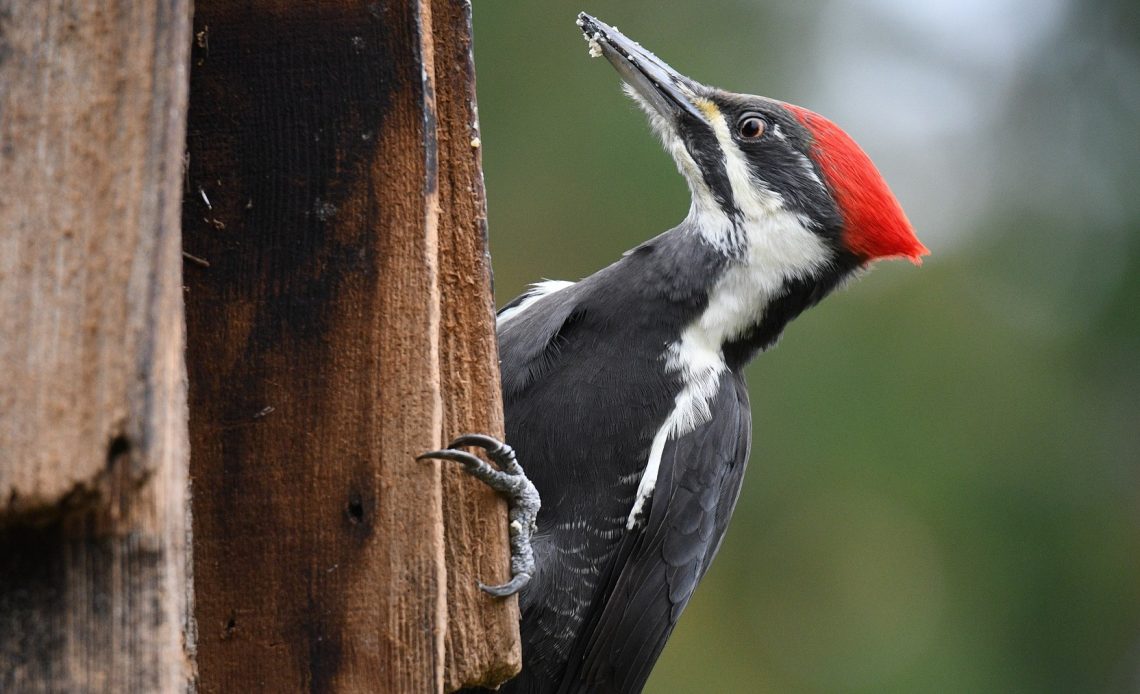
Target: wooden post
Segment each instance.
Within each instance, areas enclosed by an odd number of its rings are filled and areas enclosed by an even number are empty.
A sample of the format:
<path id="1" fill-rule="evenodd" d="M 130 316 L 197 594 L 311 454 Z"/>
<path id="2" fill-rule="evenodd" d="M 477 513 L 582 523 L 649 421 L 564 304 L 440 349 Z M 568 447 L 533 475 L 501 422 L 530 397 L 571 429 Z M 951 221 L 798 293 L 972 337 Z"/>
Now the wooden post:
<path id="1" fill-rule="evenodd" d="M 462 682 L 494 684 L 519 668 L 516 601 L 496 601 L 469 588 L 477 581 L 507 577 L 504 505 L 473 481 L 448 478 L 446 513 L 440 464 L 413 461 L 460 428 L 502 433 L 496 359 L 474 108 L 468 8 L 463 2 L 333 1 L 318 3 L 197 1 L 196 6 L 188 134 L 189 166 L 184 212 L 190 405 L 200 686 L 203 692 L 256 691 L 438 692 Z M 481 519 L 461 524 L 456 513 Z M 433 9 L 446 23 L 433 24 Z"/>
<path id="2" fill-rule="evenodd" d="M 186 418 L 179 225 L 190 12 L 188 0 L 80 2 L 76 0 L 0 1 L 0 692 L 185 692 L 193 678 L 189 613 Z"/>
<path id="3" fill-rule="evenodd" d="M 469 2 L 432 0 L 432 20 L 435 48 L 441 212 L 440 224 L 441 348 L 445 442 L 462 433 L 504 431 L 482 173 L 471 39 L 471 7 Z M 490 490 L 474 484 L 458 466 L 447 466 L 443 474 L 448 577 L 447 690 L 467 685 L 498 683 L 517 673 L 521 665 L 516 600 L 509 601 L 509 609 L 500 609 L 476 588 L 475 576 L 487 582 L 501 582 L 510 577 L 502 558 L 506 538 L 501 505 Z"/>

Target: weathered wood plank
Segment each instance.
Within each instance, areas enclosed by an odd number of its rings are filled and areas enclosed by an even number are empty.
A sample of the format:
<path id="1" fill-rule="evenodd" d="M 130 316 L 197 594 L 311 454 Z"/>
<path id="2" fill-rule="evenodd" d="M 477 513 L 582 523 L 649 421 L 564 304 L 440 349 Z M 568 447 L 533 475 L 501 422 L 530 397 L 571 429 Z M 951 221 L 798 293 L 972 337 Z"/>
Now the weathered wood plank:
<path id="1" fill-rule="evenodd" d="M 187 461 L 179 224 L 190 7 L 187 0 L 157 2 L 50 0 L 35 3 L 0 0 L 0 667 L 0 691 L 184 691 L 193 674 L 185 622 L 189 608 L 186 483 Z"/>
<path id="2" fill-rule="evenodd" d="M 444 413 L 444 442 L 466 432 L 489 433 L 502 438 L 503 423 L 485 206 L 475 92 L 470 3 L 463 0 L 434 0 L 432 6 L 439 141 L 441 215 L 440 219 L 441 355 Z M 501 582 L 509 578 L 505 503 L 455 465 L 446 467 L 443 477 L 444 515 L 447 537 L 448 597 L 447 690 L 467 685 L 495 685 L 517 673 L 521 665 L 517 598 L 497 601 L 478 589 L 476 581 Z"/>
<path id="3" fill-rule="evenodd" d="M 447 627 L 440 465 L 414 462 L 414 455 L 439 445 L 443 428 L 440 375 L 439 190 L 429 3 L 235 3 L 201 0 L 197 3 L 188 143 L 190 166 L 185 212 L 186 251 L 202 261 L 186 265 L 193 460 L 201 690 L 440 692 L 444 686 L 444 637 Z M 478 257 L 464 295 L 449 290 L 448 302 L 472 301 L 477 315 L 489 311 L 485 259 Z M 485 314 L 464 331 L 481 330 L 480 349 L 494 349 Z"/>

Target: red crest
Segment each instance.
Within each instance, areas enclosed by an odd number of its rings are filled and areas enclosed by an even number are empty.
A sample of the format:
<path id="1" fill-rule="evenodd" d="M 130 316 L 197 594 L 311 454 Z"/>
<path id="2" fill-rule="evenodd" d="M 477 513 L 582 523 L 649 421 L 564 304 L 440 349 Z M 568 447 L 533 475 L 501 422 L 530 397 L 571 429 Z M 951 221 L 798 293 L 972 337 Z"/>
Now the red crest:
<path id="1" fill-rule="evenodd" d="M 929 254 L 929 250 L 918 240 L 901 206 L 868 156 L 851 137 L 831 121 L 809 110 L 790 104 L 785 105 L 812 135 L 813 142 L 810 154 L 822 171 L 844 218 L 843 244 L 854 254 L 869 261 L 884 258 L 903 257 L 921 265 L 921 256 Z"/>

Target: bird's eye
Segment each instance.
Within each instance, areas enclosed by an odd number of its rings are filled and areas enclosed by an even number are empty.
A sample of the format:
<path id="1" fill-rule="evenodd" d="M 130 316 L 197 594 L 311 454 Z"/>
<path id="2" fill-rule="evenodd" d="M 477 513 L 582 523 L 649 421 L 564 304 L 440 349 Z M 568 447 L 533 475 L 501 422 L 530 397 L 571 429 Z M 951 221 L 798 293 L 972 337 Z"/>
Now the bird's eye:
<path id="1" fill-rule="evenodd" d="M 738 121 L 738 133 L 741 138 L 751 140 L 758 139 L 763 136 L 766 131 L 766 122 L 757 114 L 752 113 L 743 115 Z"/>

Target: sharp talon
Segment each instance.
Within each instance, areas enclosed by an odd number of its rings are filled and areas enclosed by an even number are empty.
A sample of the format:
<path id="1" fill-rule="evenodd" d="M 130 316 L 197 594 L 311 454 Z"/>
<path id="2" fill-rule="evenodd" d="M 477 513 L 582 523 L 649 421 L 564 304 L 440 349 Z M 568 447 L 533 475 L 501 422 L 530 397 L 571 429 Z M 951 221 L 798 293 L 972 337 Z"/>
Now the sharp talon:
<path id="1" fill-rule="evenodd" d="M 518 573 L 511 578 L 507 583 L 496 585 L 478 584 L 480 589 L 489 594 L 497 598 L 507 597 L 520 591 L 529 581 L 531 577 L 526 573 Z"/>
<path id="2" fill-rule="evenodd" d="M 445 449 L 446 450 L 433 451 L 417 456 L 416 460 L 435 459 L 448 460 L 461 463 L 469 467 L 483 464 L 481 460 L 474 455 L 461 451 Z"/>
<path id="3" fill-rule="evenodd" d="M 464 447 L 476 447 L 484 449 L 488 458 L 496 464 L 499 469 L 513 476 L 525 476 L 512 447 L 490 436 L 479 434 L 466 434 L 458 437 L 448 445 L 452 449 Z"/>
<path id="4" fill-rule="evenodd" d="M 503 443 L 489 436 L 480 434 L 466 434 L 458 437 L 448 444 L 448 448 L 456 448 L 470 446 L 476 446 L 490 451 L 494 451 L 504 447 Z"/>
<path id="5" fill-rule="evenodd" d="M 541 503 L 537 490 L 527 477 L 510 446 L 490 436 L 479 434 L 467 434 L 458 437 L 449 444 L 449 448 L 427 452 L 417 456 L 417 460 L 437 459 L 458 462 L 464 465 L 467 472 L 503 496 L 508 501 L 510 522 L 508 530 L 511 553 L 511 567 L 512 577 L 508 582 L 498 585 L 478 584 L 481 590 L 495 597 L 500 598 L 516 594 L 528 584 L 535 569 L 535 559 L 531 540 L 536 529 L 536 519 Z M 488 465 L 482 458 L 457 448 L 472 447 L 483 449 L 487 457 L 499 467 Z"/>

